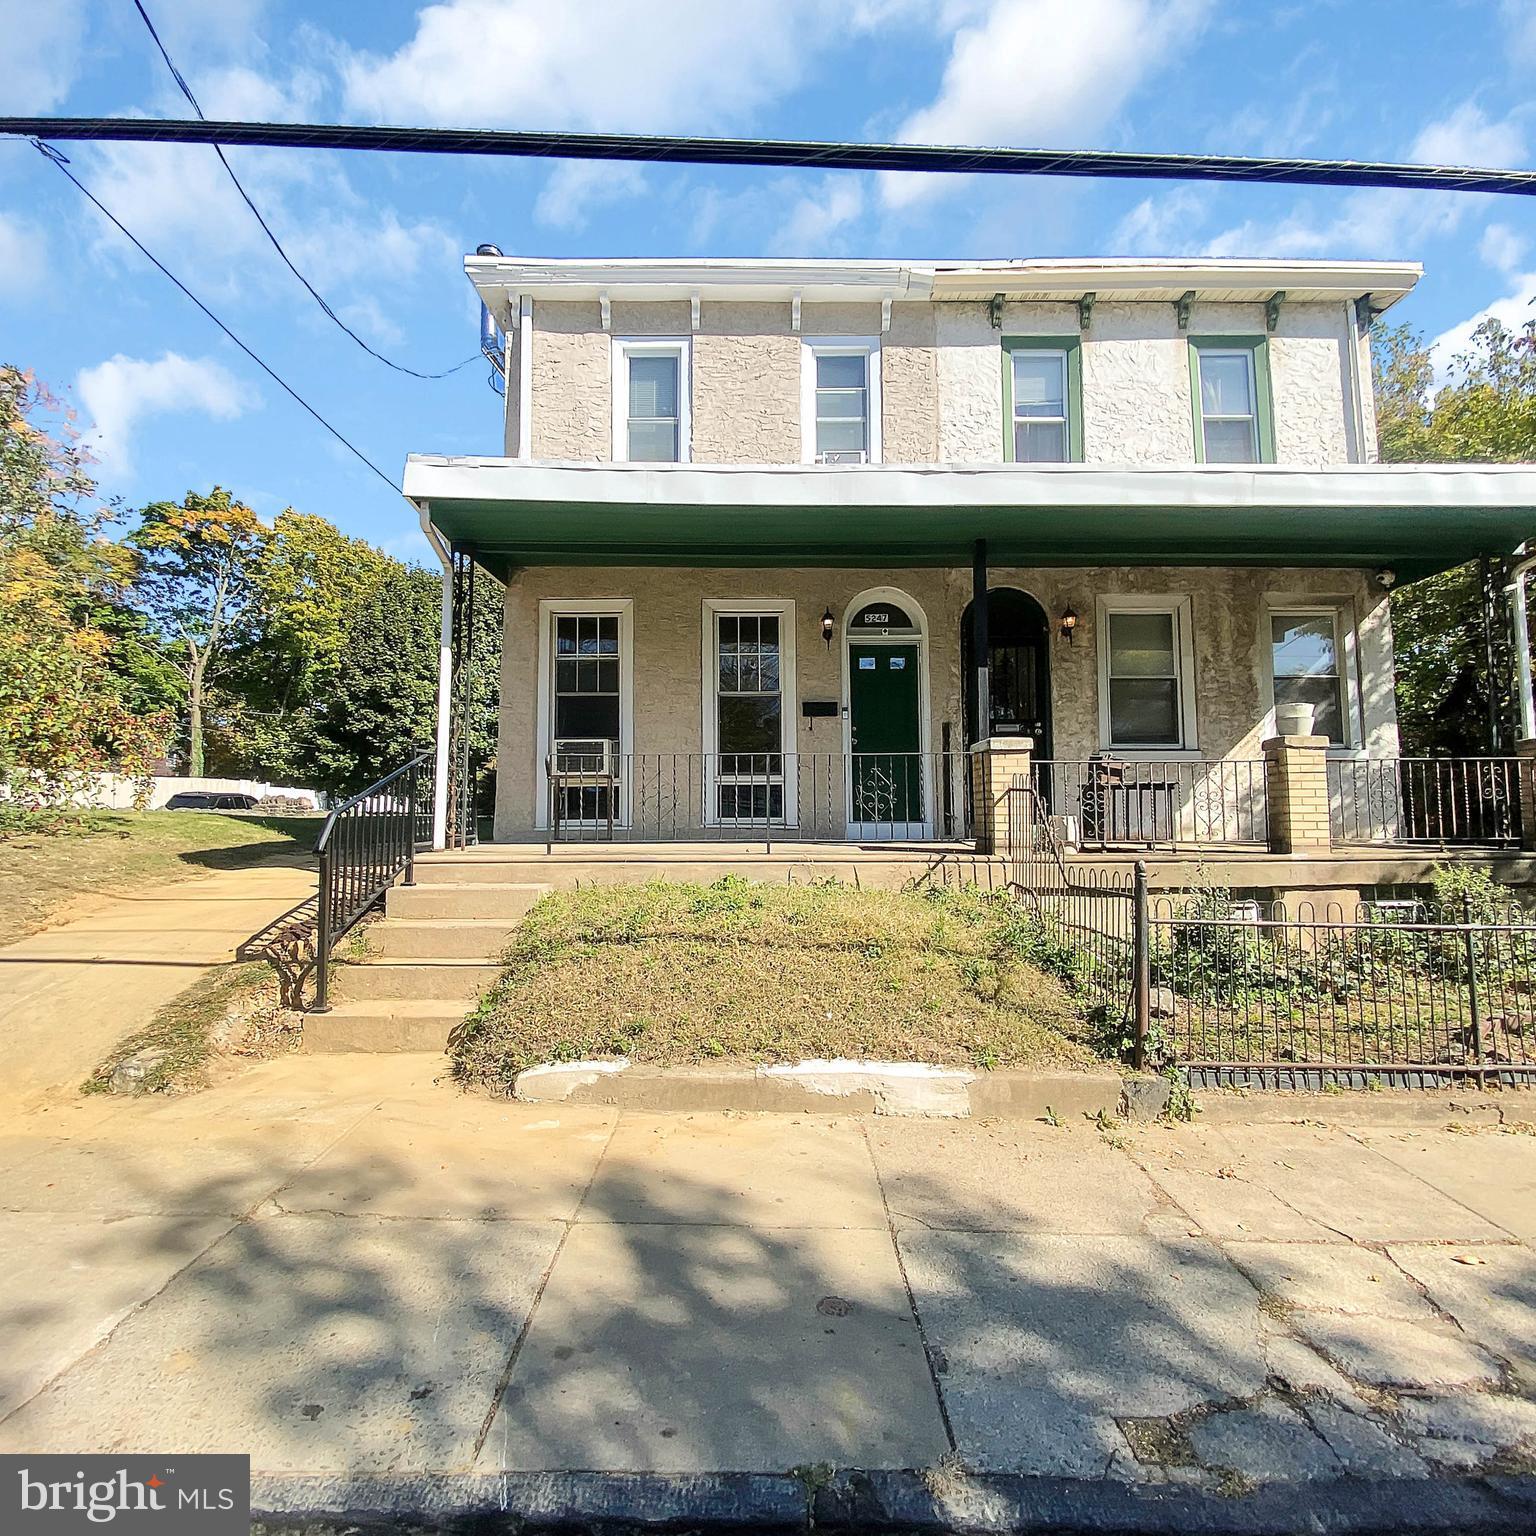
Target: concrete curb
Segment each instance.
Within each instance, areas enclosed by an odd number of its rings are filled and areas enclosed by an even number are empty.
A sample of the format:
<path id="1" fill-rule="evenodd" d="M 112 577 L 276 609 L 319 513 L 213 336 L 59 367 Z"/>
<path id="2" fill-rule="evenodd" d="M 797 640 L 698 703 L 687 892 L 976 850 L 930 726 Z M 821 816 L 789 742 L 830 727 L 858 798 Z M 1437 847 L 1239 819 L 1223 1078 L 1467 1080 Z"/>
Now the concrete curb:
<path id="1" fill-rule="evenodd" d="M 1113 1070 L 1068 1072 L 988 1071 L 877 1061 L 814 1061 L 749 1068 L 661 1068 L 614 1060 L 543 1064 L 518 1074 L 512 1095 L 521 1102 L 601 1105 L 633 1110 L 691 1112 L 721 1111 L 862 1114 L 972 1118 L 1039 1119 L 1051 1112 L 1062 1119 L 1120 1113 L 1125 1079 Z"/>
<path id="2" fill-rule="evenodd" d="M 1348 1536 L 1443 1532 L 1460 1536 L 1530 1531 L 1536 1523 L 1536 1477 L 1390 1481 L 1359 1479 L 1267 1485 L 1247 1495 L 1228 1497 L 1197 1490 L 1120 1482 L 905 1471 L 831 1473 L 824 1482 L 787 1474 L 680 1474 L 540 1472 L 384 1478 L 256 1476 L 252 1490 L 252 1531 L 258 1536 L 339 1536 L 349 1531 L 401 1530 L 476 1535 L 604 1530 L 706 1533 L 873 1532 L 1092 1533 L 1096 1536 L 1203 1532 L 1205 1536 L 1290 1536 L 1299 1529 Z"/>

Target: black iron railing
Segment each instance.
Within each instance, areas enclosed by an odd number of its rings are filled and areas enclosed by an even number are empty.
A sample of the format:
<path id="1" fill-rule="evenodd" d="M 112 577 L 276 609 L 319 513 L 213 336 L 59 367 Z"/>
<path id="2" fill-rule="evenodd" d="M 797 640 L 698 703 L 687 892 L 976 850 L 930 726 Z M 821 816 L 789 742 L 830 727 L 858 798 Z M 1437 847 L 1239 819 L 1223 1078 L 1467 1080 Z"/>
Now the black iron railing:
<path id="1" fill-rule="evenodd" d="M 317 841 L 318 877 L 315 962 L 316 992 L 312 1012 L 328 1009 L 329 957 L 338 940 L 403 876 L 405 885 L 413 884 L 415 855 L 432 844 L 431 755 L 423 752 L 330 812 Z"/>
<path id="2" fill-rule="evenodd" d="M 1520 773 L 1533 771 L 1518 758 L 1377 757 L 1329 761 L 1327 768 L 1332 836 L 1336 842 L 1503 846 L 1519 844 L 1521 833 Z"/>

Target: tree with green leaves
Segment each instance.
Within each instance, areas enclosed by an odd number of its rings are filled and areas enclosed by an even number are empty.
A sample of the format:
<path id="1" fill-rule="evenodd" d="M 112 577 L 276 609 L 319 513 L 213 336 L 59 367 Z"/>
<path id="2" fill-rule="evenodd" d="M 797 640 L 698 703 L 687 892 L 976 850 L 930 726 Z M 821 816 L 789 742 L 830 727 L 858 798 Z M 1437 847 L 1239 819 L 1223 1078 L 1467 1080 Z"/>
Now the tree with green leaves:
<path id="1" fill-rule="evenodd" d="M 1536 462 L 1536 319 L 1514 332 L 1490 319 L 1475 330 L 1468 350 L 1452 360 L 1446 385 L 1435 391 L 1433 362 L 1423 339 L 1403 326 L 1383 328 L 1372 337 L 1380 457 L 1387 463 Z M 1473 756 L 1488 749 L 1489 673 L 1479 565 L 1468 564 L 1399 588 L 1392 595 L 1399 725 L 1405 752 Z M 1500 720 L 1510 717 L 1508 636 L 1495 628 L 1492 708 Z"/>
<path id="2" fill-rule="evenodd" d="M 107 537 L 116 509 L 100 500 L 69 412 L 33 375 L 10 366 L 0 368 L 0 781 L 12 806 L 55 805 L 86 788 L 96 773 L 112 770 L 147 779 L 151 758 L 162 752 L 168 725 L 163 673 L 158 672 L 140 620 L 127 603 L 135 568 L 130 554 Z"/>
<path id="3" fill-rule="evenodd" d="M 210 685 L 216 681 L 232 646 L 258 622 L 260 608 L 257 572 L 271 535 L 252 510 L 218 485 L 206 495 L 189 490 L 180 503 L 163 501 L 146 506 L 128 541 L 140 556 L 137 596 L 176 666 L 183 684 L 189 774 L 201 777 L 205 766 L 204 712 Z"/>

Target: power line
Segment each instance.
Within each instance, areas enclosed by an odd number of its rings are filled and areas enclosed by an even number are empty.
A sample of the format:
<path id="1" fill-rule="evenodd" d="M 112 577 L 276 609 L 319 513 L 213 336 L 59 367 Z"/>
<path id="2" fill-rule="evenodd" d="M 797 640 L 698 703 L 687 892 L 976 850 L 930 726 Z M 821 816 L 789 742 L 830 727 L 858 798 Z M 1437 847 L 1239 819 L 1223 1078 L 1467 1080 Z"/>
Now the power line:
<path id="1" fill-rule="evenodd" d="M 33 146 L 63 174 L 128 240 L 243 352 L 329 433 L 397 494 L 403 494 L 400 486 L 311 405 L 227 325 L 144 245 L 70 170 L 68 159 L 54 147 L 34 138 Z"/>
<path id="2" fill-rule="evenodd" d="M 1388 162 L 780 140 L 525 131 L 470 130 L 322 124 L 288 124 L 160 119 L 0 117 L 0 132 L 48 139 L 195 143 L 223 145 L 769 167 L 1234 182 L 1395 188 L 1536 195 L 1536 171 L 1403 164 Z"/>
<path id="3" fill-rule="evenodd" d="M 328 318 L 369 355 L 392 369 L 419 379 L 434 380 L 447 377 L 480 358 L 478 353 L 443 371 L 435 373 L 421 372 L 391 359 L 376 350 L 343 321 L 330 304 L 295 265 L 240 181 L 219 144 L 214 142 L 212 147 L 234 186 L 283 262 L 309 293 Z M 133 0 L 137 10 L 177 86 L 196 112 L 199 120 L 206 121 L 206 117 L 190 86 L 172 59 L 141 0 Z"/>

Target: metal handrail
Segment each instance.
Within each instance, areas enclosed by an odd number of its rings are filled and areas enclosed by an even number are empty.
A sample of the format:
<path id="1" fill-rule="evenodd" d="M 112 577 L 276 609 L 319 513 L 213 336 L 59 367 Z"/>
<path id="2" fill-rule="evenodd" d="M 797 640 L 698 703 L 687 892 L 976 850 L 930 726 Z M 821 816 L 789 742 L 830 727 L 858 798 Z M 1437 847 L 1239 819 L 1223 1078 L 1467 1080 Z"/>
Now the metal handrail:
<path id="1" fill-rule="evenodd" d="M 316 841 L 317 869 L 316 995 L 311 1012 L 328 1011 L 330 955 L 336 943 L 385 893 L 403 873 L 405 885 L 414 884 L 415 854 L 432 839 L 419 836 L 423 800 L 421 778 L 433 754 L 421 752 L 331 811 Z"/>

